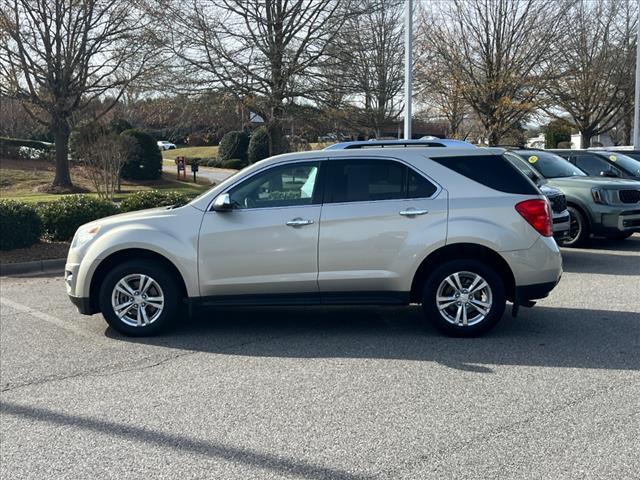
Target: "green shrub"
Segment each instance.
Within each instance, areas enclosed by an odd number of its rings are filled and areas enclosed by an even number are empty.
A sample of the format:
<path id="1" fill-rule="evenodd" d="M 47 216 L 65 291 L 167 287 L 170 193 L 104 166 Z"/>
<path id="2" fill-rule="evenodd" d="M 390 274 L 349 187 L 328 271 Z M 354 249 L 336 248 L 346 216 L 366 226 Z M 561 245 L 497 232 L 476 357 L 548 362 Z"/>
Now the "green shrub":
<path id="1" fill-rule="evenodd" d="M 234 169 L 239 170 L 247 166 L 247 163 L 239 159 L 229 159 L 231 160 L 227 160 L 220 162 L 220 167 L 217 168 Z"/>
<path id="2" fill-rule="evenodd" d="M 266 158 L 269 157 L 269 137 L 267 128 L 263 126 L 256 129 L 251 137 L 248 148 L 248 163 L 251 164 Z"/>
<path id="3" fill-rule="evenodd" d="M 114 118 L 109 122 L 108 126 L 110 131 L 116 134 L 120 134 L 124 132 L 133 128 L 133 127 L 127 120 L 120 118 Z"/>
<path id="4" fill-rule="evenodd" d="M 38 242 L 43 232 L 43 225 L 34 206 L 18 202 L 5 200 L 0 200 L 0 250 L 7 250 L 28 247 Z"/>
<path id="5" fill-rule="evenodd" d="M 218 168 L 222 168 L 223 161 L 218 158 L 209 158 L 207 159 L 203 159 L 200 163 L 200 165 L 209 167 Z"/>
<path id="6" fill-rule="evenodd" d="M 150 191 L 143 191 L 134 193 L 123 200 L 120 205 L 120 209 L 122 212 L 126 212 L 164 206 L 182 205 L 188 201 L 188 197 L 180 192 L 172 191 L 164 191 L 152 190 Z"/>
<path id="7" fill-rule="evenodd" d="M 218 155 L 220 160 L 223 161 L 234 159 L 240 159 L 246 166 L 247 158 L 247 153 L 249 142 L 249 137 L 244 131 L 231 131 L 224 135 L 219 145 Z"/>
<path id="8" fill-rule="evenodd" d="M 71 239 L 79 226 L 94 220 L 112 215 L 118 212 L 117 207 L 111 202 L 99 199 L 86 195 L 71 195 L 63 197 L 56 201 L 42 204 L 38 208 L 38 212 L 43 224 L 45 237 L 50 239 L 63 241 Z"/>
<path id="9" fill-rule="evenodd" d="M 121 135 L 133 138 L 135 142 L 128 153 L 126 162 L 121 173 L 122 178 L 138 180 L 151 180 L 160 178 L 162 170 L 162 156 L 158 147 L 155 139 L 151 136 L 139 130 L 133 129 L 123 131 Z"/>

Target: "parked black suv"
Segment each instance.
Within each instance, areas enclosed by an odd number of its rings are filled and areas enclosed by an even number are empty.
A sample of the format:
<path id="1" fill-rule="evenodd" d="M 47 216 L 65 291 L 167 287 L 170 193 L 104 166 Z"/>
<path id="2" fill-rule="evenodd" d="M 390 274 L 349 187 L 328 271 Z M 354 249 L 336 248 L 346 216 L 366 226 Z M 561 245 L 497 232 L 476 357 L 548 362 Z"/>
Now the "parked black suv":
<path id="1" fill-rule="evenodd" d="M 640 161 L 624 153 L 615 151 L 604 150 L 546 150 L 564 158 L 585 172 L 590 176 L 601 176 L 617 178 L 626 178 L 636 180 L 640 180 Z"/>

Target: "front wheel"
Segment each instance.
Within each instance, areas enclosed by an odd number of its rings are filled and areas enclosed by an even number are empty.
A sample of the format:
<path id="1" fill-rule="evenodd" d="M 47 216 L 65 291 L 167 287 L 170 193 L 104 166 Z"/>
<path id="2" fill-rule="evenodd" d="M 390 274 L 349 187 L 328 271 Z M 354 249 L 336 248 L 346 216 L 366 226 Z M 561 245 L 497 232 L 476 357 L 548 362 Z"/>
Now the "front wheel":
<path id="1" fill-rule="evenodd" d="M 105 319 L 109 325 L 122 334 L 130 336 L 147 336 L 156 334 L 168 327 L 174 319 L 178 311 L 180 302 L 180 290 L 175 278 L 168 272 L 152 262 L 143 260 L 136 260 L 123 263 L 110 271 L 105 278 L 101 286 L 99 297 L 100 308 Z"/>
<path id="2" fill-rule="evenodd" d="M 587 220 L 581 211 L 572 206 L 568 206 L 567 209 L 570 215 L 570 229 L 566 236 L 561 239 L 558 243 L 564 247 L 573 247 L 578 246 L 583 243 L 588 239 L 590 234 Z"/>
<path id="3" fill-rule="evenodd" d="M 451 260 L 436 268 L 427 280 L 423 291 L 422 306 L 427 317 L 440 330 L 450 335 L 467 337 L 480 335 L 495 326 L 502 317 L 506 304 L 506 298 L 504 282 L 494 270 L 482 262 L 474 260 Z"/>

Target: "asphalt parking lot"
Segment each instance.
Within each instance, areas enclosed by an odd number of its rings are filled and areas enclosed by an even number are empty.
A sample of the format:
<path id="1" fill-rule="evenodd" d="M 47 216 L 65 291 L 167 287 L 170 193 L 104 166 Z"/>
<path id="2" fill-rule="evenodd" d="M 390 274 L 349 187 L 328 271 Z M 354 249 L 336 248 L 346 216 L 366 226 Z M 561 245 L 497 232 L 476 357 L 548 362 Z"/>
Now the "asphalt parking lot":
<path id="1" fill-rule="evenodd" d="M 1 479 L 203 479 L 368 479 L 519 478 L 640 478 L 640 234 L 621 242 L 592 241 L 585 249 L 564 250 L 564 275 L 559 286 L 533 309 L 522 309 L 516 320 L 506 315 L 496 330 L 479 339 L 455 339 L 442 336 L 423 321 L 419 308 L 310 308 L 216 310 L 185 323 L 169 334 L 153 339 L 127 339 L 108 329 L 100 316 L 81 317 L 67 299 L 61 276 L 2 278 L 0 328 L 1 419 L 0 472 Z"/>

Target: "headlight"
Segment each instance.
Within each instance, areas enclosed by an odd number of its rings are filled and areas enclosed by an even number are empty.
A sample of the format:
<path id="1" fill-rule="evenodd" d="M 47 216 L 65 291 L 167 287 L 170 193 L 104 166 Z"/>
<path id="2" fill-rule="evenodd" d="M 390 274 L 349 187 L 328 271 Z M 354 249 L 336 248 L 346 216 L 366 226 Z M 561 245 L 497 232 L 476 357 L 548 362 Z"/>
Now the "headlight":
<path id="1" fill-rule="evenodd" d="M 72 248 L 81 246 L 93 239 L 100 229 L 100 225 L 86 225 L 88 226 L 83 226 L 78 229 L 74 237 L 72 244 Z"/>
<path id="2" fill-rule="evenodd" d="M 592 196 L 594 202 L 600 204 L 608 204 L 608 198 L 607 191 L 601 188 L 592 188 L 591 192 Z"/>

